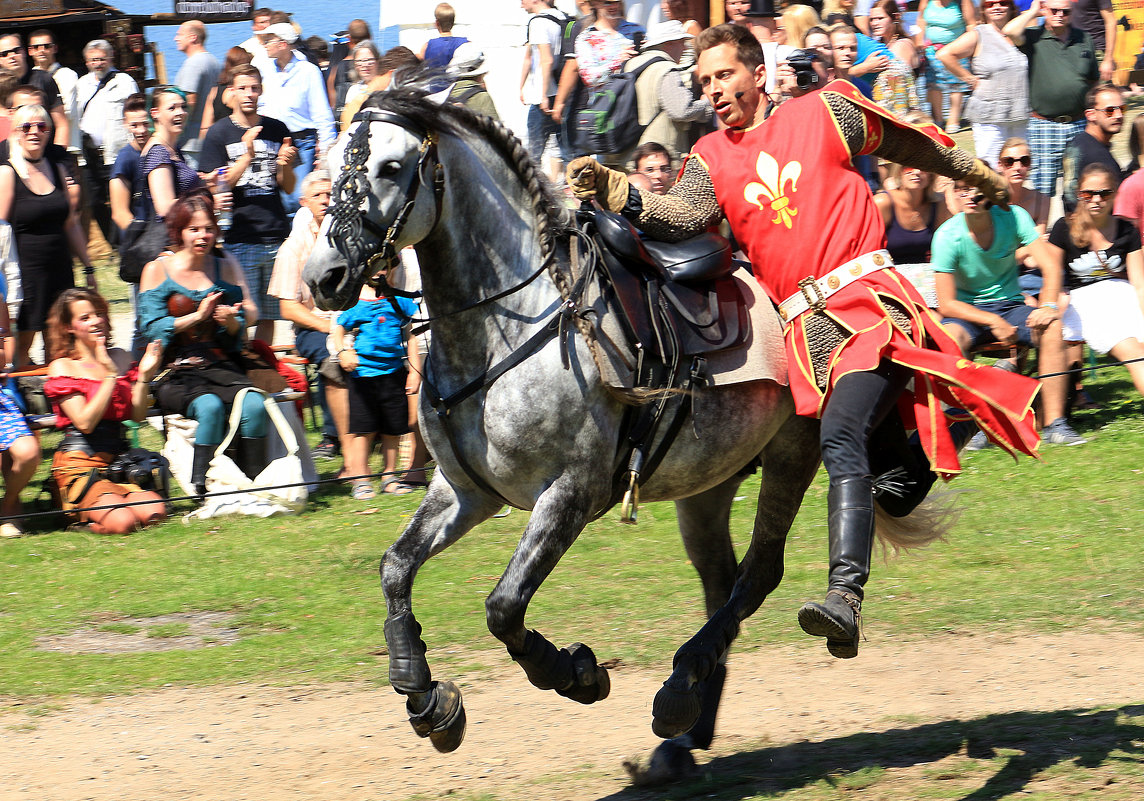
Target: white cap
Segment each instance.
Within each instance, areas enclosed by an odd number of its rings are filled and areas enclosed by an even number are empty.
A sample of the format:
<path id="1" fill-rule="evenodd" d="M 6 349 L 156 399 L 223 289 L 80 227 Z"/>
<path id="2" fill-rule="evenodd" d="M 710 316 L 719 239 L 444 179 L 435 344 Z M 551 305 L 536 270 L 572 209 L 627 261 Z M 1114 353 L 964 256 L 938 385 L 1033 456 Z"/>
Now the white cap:
<path id="1" fill-rule="evenodd" d="M 669 42 L 688 39 L 692 37 L 684 29 L 681 22 L 677 20 L 668 20 L 653 25 L 648 28 L 646 37 L 643 43 L 645 49 Z"/>
<path id="2" fill-rule="evenodd" d="M 451 78 L 457 79 L 478 77 L 487 73 L 488 69 L 483 51 L 475 44 L 471 42 L 465 42 L 457 47 L 446 69 L 446 74 Z"/>
<path id="3" fill-rule="evenodd" d="M 258 33 L 264 35 L 272 35 L 292 44 L 298 40 L 298 34 L 294 27 L 288 23 L 274 23 Z"/>

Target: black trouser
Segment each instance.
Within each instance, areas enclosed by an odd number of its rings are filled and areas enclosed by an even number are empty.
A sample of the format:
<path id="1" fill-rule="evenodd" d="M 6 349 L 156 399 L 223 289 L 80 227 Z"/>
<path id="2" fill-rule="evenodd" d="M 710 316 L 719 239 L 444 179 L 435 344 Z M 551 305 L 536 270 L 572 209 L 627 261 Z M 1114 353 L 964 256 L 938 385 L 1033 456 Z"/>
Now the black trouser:
<path id="1" fill-rule="evenodd" d="M 112 225 L 109 192 L 109 167 L 103 163 L 102 152 L 97 148 L 90 151 L 85 150 L 86 164 L 83 171 L 87 207 L 100 229 L 106 241 L 114 247 L 118 245 L 118 229 Z"/>
<path id="2" fill-rule="evenodd" d="M 896 402 L 912 376 L 912 370 L 884 359 L 875 370 L 849 374 L 837 380 L 821 418 L 820 440 L 823 464 L 832 483 L 848 478 L 858 478 L 871 475 L 870 443 L 880 448 L 905 444 L 905 433 L 896 409 Z"/>

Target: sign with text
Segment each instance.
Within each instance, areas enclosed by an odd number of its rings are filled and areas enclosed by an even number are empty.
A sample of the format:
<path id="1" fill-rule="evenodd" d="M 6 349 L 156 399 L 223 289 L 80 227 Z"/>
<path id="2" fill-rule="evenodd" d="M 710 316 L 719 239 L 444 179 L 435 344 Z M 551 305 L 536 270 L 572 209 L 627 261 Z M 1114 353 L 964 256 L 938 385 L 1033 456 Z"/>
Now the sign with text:
<path id="1" fill-rule="evenodd" d="M 205 23 L 216 22 L 226 22 L 251 19 L 253 7 L 253 0 L 174 0 L 174 15 L 180 18 L 200 20 Z"/>
<path id="2" fill-rule="evenodd" d="M 9 19 L 57 13 L 64 11 L 64 0 L 0 0 L 0 19 Z"/>

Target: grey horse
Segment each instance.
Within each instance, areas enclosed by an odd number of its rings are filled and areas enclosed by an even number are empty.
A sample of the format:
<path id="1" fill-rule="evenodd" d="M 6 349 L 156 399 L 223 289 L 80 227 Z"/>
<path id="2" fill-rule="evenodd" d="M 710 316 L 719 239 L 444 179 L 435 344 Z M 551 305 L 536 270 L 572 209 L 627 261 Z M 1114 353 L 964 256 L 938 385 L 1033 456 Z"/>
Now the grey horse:
<path id="1" fill-rule="evenodd" d="M 419 566 L 507 504 L 532 512 L 506 570 L 486 601 L 487 625 L 534 685 L 588 704 L 607 697 L 610 679 L 589 648 L 579 644 L 559 649 L 524 622 L 530 600 L 587 523 L 610 509 L 618 495 L 613 466 L 625 403 L 603 385 L 590 343 L 582 333 L 551 339 L 522 357 L 519 349 L 559 315 L 569 293 L 572 215 L 546 187 L 522 145 L 504 126 L 459 107 L 437 105 L 411 89 L 374 94 L 354 128 L 329 154 L 335 181 L 333 204 L 304 271 L 304 279 L 323 308 L 343 308 L 355 301 L 379 251 L 413 245 L 418 253 L 432 335 L 421 405 L 421 431 L 437 464 L 436 474 L 409 525 L 385 554 L 379 570 L 388 613 L 385 627 L 391 686 L 406 697 L 411 726 L 443 752 L 459 747 L 466 723 L 460 692 L 452 682 L 432 680 L 410 596 Z M 786 536 L 819 463 L 818 421 L 795 415 L 789 391 L 777 382 L 760 380 L 700 391 L 689 421 L 641 492 L 644 500 L 675 500 L 683 543 L 702 581 L 708 621 L 676 654 L 673 671 L 653 704 L 653 730 L 666 741 L 653 754 L 650 778 L 671 779 L 693 768 L 691 749 L 710 747 L 727 652 L 741 624 L 781 582 Z M 762 485 L 751 543 L 741 562 L 737 562 L 729 532 L 730 505 L 748 464 L 761 461 Z M 451 406 L 440 399 L 464 396 Z"/>

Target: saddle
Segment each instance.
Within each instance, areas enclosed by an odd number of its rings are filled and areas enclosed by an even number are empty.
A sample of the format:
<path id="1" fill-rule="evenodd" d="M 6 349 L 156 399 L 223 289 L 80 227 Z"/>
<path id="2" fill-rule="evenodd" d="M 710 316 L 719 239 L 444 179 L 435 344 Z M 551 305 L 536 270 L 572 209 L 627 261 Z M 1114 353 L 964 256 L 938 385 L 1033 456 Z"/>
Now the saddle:
<path id="1" fill-rule="evenodd" d="M 627 343 L 611 343 L 633 357 L 629 387 L 646 387 L 660 384 L 651 365 L 656 362 L 669 369 L 692 357 L 701 356 L 745 345 L 750 336 L 750 319 L 742 293 L 732 275 L 737 266 L 731 256 L 731 243 L 716 234 L 704 234 L 675 244 L 643 239 L 631 223 L 620 215 L 597 209 L 590 213 L 605 275 L 599 295 L 592 300 L 592 308 L 598 319 L 614 312 L 621 324 Z"/>
<path id="2" fill-rule="evenodd" d="M 731 276 L 737 268 L 727 239 L 708 233 L 674 244 L 643 239 L 629 221 L 619 215 L 586 205 L 577 216 L 582 230 L 591 234 L 597 255 L 595 278 L 585 300 L 584 316 L 592 321 L 598 346 L 605 350 L 604 359 L 615 369 L 628 372 L 619 382 L 645 401 L 627 409 L 615 461 L 616 485 L 623 497 L 621 520 L 634 523 L 641 484 L 645 483 L 662 461 L 694 405 L 694 389 L 711 385 L 707 356 L 747 344 L 751 336 L 751 319 L 738 282 Z M 609 336 L 619 328 L 620 337 Z"/>

